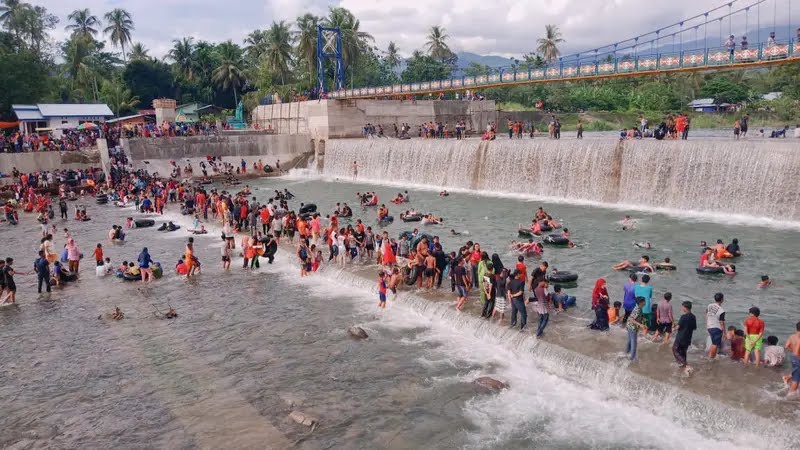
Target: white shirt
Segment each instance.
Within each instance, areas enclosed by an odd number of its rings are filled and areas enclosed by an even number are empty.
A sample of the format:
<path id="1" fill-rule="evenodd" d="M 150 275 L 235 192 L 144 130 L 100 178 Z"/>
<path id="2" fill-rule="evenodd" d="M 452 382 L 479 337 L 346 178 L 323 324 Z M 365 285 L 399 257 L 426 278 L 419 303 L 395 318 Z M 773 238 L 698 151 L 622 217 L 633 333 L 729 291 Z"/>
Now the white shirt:
<path id="1" fill-rule="evenodd" d="M 706 315 L 707 329 L 721 329 L 720 322 L 725 313 L 724 309 L 720 305 L 715 302 L 708 305 Z"/>

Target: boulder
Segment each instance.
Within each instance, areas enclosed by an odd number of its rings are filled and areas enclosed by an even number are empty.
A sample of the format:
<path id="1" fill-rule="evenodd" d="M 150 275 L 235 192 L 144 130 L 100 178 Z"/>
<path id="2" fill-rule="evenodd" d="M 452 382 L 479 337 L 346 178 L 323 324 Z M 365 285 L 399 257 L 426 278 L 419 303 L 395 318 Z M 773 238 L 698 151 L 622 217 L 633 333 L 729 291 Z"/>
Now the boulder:
<path id="1" fill-rule="evenodd" d="M 509 386 L 505 383 L 490 377 L 484 376 L 485 377 L 480 377 L 474 380 L 475 384 L 492 392 L 498 392 L 502 390 L 507 389 Z"/>
<path id="2" fill-rule="evenodd" d="M 368 334 L 366 332 L 363 328 L 356 326 L 352 326 L 354 327 L 350 327 L 347 331 L 350 336 L 356 339 L 366 339 L 368 338 Z"/>
<path id="3" fill-rule="evenodd" d="M 289 416 L 290 419 L 299 424 L 310 427 L 313 427 L 319 423 L 318 419 L 307 414 L 296 410 L 290 413 Z"/>

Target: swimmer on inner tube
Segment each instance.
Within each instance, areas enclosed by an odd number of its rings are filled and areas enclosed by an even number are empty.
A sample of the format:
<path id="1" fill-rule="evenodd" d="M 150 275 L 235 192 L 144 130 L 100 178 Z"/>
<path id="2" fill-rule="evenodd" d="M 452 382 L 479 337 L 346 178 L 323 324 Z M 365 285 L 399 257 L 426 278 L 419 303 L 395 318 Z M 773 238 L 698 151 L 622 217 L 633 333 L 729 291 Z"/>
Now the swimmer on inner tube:
<path id="1" fill-rule="evenodd" d="M 647 249 L 651 249 L 653 248 L 651 243 L 648 241 L 644 242 L 633 242 L 633 245 L 638 248 Z"/>
<path id="2" fill-rule="evenodd" d="M 650 263 L 650 259 L 648 255 L 643 255 L 638 262 L 638 264 L 635 264 L 630 261 L 623 261 L 613 266 L 613 270 L 623 270 L 627 269 L 631 267 L 639 267 L 645 272 L 654 272 L 654 268 Z"/>
<path id="3" fill-rule="evenodd" d="M 636 221 L 632 219 L 630 215 L 625 215 L 623 220 L 622 221 L 622 231 L 632 230 L 636 229 Z"/>
<path id="4" fill-rule="evenodd" d="M 730 275 L 736 273 L 735 265 L 730 264 L 724 264 L 716 260 L 714 250 L 710 247 L 706 247 L 703 253 L 700 258 L 699 267 L 703 268 L 706 267 L 717 267 L 722 268 L 724 273 Z"/>
<path id="5" fill-rule="evenodd" d="M 445 197 L 449 196 L 449 192 L 446 190 L 444 190 L 439 193 L 440 198 L 441 197 Z"/>

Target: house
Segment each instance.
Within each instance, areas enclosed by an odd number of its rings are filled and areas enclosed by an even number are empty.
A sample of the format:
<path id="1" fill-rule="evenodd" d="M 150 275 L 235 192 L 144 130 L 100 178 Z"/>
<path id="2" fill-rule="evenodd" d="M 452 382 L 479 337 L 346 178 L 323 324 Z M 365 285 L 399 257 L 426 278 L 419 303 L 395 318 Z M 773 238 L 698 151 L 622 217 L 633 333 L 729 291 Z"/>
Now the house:
<path id="1" fill-rule="evenodd" d="M 31 134 L 42 130 L 57 131 L 67 129 L 75 129 L 83 123 L 90 122 L 97 124 L 114 115 L 106 104 L 37 104 L 33 105 L 15 104 L 12 109 L 20 122 L 18 127 L 23 134 Z"/>
<path id="2" fill-rule="evenodd" d="M 139 114 L 120 117 L 118 118 L 112 119 L 105 121 L 110 125 L 117 125 L 130 126 L 143 125 L 146 123 L 150 123 L 155 122 L 155 114 L 148 114 L 139 112 Z"/>
<path id="3" fill-rule="evenodd" d="M 713 98 L 705 98 L 703 99 L 696 99 L 691 102 L 687 105 L 694 111 L 699 112 L 718 112 L 718 107 Z"/>
<path id="4" fill-rule="evenodd" d="M 198 102 L 192 102 L 176 106 L 176 117 L 175 121 L 179 123 L 185 122 L 189 123 L 198 122 L 202 116 L 209 114 L 216 114 L 221 113 L 222 109 L 212 105 L 204 105 Z"/>

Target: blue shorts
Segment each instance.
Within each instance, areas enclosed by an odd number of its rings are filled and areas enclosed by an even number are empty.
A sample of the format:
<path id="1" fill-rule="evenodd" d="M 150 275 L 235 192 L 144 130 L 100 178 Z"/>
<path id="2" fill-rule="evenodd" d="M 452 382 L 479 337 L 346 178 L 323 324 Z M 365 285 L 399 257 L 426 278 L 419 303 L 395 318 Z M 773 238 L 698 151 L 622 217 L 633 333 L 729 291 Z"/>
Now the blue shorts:
<path id="1" fill-rule="evenodd" d="M 793 352 L 788 354 L 791 364 L 791 378 L 793 382 L 800 383 L 800 358 L 796 357 Z"/>
<path id="2" fill-rule="evenodd" d="M 712 344 L 720 348 L 722 344 L 722 340 L 723 332 L 721 329 L 717 328 L 712 328 L 707 330 L 710 336 Z"/>
<path id="3" fill-rule="evenodd" d="M 456 292 L 458 297 L 467 297 L 467 293 L 466 288 L 465 286 L 456 286 Z"/>
<path id="4" fill-rule="evenodd" d="M 379 300 L 381 303 L 386 302 L 386 295 L 382 293 L 379 293 Z"/>

